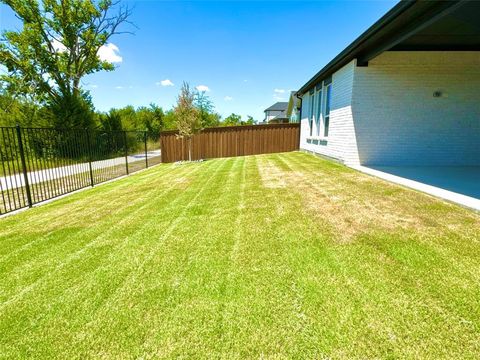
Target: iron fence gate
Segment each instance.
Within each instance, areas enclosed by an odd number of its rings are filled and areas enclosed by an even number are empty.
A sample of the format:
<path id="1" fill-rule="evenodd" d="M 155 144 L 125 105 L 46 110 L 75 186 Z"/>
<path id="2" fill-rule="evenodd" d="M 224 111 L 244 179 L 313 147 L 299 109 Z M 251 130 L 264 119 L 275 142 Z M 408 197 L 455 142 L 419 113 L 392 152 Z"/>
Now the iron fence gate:
<path id="1" fill-rule="evenodd" d="M 106 131 L 78 129 L 26 128 L 18 127 L 0 127 L 0 214 L 7 213 L 87 187 L 92 186 L 143 169 L 161 162 L 160 145 L 158 135 L 142 131 Z"/>

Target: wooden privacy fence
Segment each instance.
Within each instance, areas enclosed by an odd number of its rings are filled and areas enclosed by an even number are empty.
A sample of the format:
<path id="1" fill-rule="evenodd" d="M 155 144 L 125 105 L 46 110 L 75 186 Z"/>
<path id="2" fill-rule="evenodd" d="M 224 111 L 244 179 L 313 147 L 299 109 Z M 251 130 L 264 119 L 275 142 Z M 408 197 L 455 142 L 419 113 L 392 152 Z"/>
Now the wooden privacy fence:
<path id="1" fill-rule="evenodd" d="M 223 127 L 207 128 L 192 138 L 192 160 L 212 158 L 241 156 L 248 155 L 293 151 L 299 149 L 299 142 L 300 128 L 298 123 L 291 123 L 289 124 L 253 125 L 245 126 Z M 178 137 L 178 131 L 167 131 L 161 133 L 160 139 L 161 143 L 162 159 L 164 163 L 186 160 L 188 160 L 188 140 Z"/>

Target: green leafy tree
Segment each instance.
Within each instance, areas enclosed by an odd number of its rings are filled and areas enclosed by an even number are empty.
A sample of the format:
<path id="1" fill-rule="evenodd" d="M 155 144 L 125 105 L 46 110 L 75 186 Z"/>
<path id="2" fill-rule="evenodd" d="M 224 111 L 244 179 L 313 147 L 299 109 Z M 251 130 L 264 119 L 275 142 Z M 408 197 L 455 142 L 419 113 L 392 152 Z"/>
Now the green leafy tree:
<path id="1" fill-rule="evenodd" d="M 142 129 L 142 125 L 139 123 L 137 115 L 137 111 L 136 111 L 134 106 L 130 105 L 129 105 L 119 109 L 114 110 L 119 114 L 122 124 L 122 128 L 126 130 L 137 130 Z"/>
<path id="2" fill-rule="evenodd" d="M 141 107 L 137 109 L 137 121 L 141 124 L 142 128 L 148 131 L 148 135 L 151 140 L 157 140 L 164 125 L 164 113 L 162 108 L 154 104 L 150 104 L 149 107 Z"/>
<path id="3" fill-rule="evenodd" d="M 112 63 L 102 60 L 98 55 L 99 49 L 106 44 L 113 35 L 120 34 L 119 27 L 122 23 L 128 22 L 129 10 L 110 0 L 32 0 L 0 0 L 11 8 L 23 24 L 23 29 L 16 31 L 4 31 L 1 36 L 0 49 L 0 63 L 7 68 L 7 74 L 0 76 L 0 81 L 6 83 L 10 92 L 31 96 L 38 103 L 48 105 L 57 119 L 55 126 L 91 126 L 93 120 L 91 103 L 87 94 L 81 88 L 81 79 L 86 75 L 103 70 L 111 71 L 115 68 Z M 112 10 L 118 6 L 118 12 L 112 15 Z"/>
<path id="4" fill-rule="evenodd" d="M 215 107 L 212 101 L 205 91 L 197 91 L 195 94 L 195 105 L 198 109 L 201 123 L 203 128 L 219 126 L 221 120 L 220 115 L 214 112 Z"/>
<path id="5" fill-rule="evenodd" d="M 115 109 L 111 109 L 108 113 L 104 114 L 99 114 L 99 120 L 101 129 L 107 131 L 116 131 L 123 130 L 122 121 L 121 115 L 118 110 Z"/>
<path id="6" fill-rule="evenodd" d="M 77 95 L 71 94 L 64 94 L 56 99 L 56 101 L 52 101 L 47 104 L 46 109 L 48 109 L 51 114 L 49 124 L 57 128 L 89 128 L 93 126 L 95 122 L 94 107 L 90 96 L 88 92 L 83 92 L 83 91 Z"/>
<path id="7" fill-rule="evenodd" d="M 192 159 L 192 138 L 195 134 L 199 133 L 202 129 L 201 119 L 199 114 L 199 110 L 195 105 L 195 93 L 190 88 L 189 84 L 184 82 L 179 95 L 177 99 L 177 103 L 174 109 L 176 120 L 176 125 L 179 133 L 179 137 L 187 139 L 188 143 L 189 161 Z"/>
<path id="8" fill-rule="evenodd" d="M 247 116 L 247 120 L 246 121 L 242 120 L 242 119 L 241 115 L 238 115 L 234 113 L 232 113 L 232 114 L 225 118 L 223 122 L 220 124 L 223 126 L 235 126 L 250 125 L 254 125 L 256 122 L 252 116 Z"/>
<path id="9" fill-rule="evenodd" d="M 242 124 L 246 125 L 254 125 L 256 122 L 252 116 L 247 116 L 247 120 Z"/>
<path id="10" fill-rule="evenodd" d="M 241 115 L 238 115 L 234 113 L 232 113 L 232 114 L 225 118 L 223 122 L 222 123 L 223 126 L 237 126 L 242 125 L 241 122 Z"/>
<path id="11" fill-rule="evenodd" d="M 6 92 L 0 92 L 0 126 L 13 126 L 16 124 L 24 124 L 25 120 L 24 111 L 23 113 L 24 107 L 22 102 L 15 98 L 10 94 Z"/>
<path id="12" fill-rule="evenodd" d="M 166 111 L 164 116 L 163 123 L 163 129 L 161 130 L 171 130 L 176 129 L 176 122 L 177 124 L 175 112 L 172 108 L 171 110 Z"/>
<path id="13" fill-rule="evenodd" d="M 21 96 L 15 96 L 4 89 L 0 88 L 0 126 L 13 126 L 17 124 L 24 126 L 34 126 L 38 127 L 47 126 L 51 123 L 52 116 L 51 112 L 47 109 L 36 104 Z"/>

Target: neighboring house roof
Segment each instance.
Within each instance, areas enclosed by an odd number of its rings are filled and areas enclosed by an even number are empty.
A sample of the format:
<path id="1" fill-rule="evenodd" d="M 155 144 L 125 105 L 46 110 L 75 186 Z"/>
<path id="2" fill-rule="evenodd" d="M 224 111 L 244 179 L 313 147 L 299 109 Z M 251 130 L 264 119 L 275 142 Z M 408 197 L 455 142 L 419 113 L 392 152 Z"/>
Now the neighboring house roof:
<path id="1" fill-rule="evenodd" d="M 480 51 L 480 31 L 477 17 L 480 10 L 480 1 L 421 1 L 403 0 L 395 6 L 354 41 L 297 91 L 299 96 L 303 95 L 320 81 L 330 76 L 353 59 L 357 59 L 357 65 L 366 66 L 370 60 L 387 50 L 401 50 L 405 51 L 424 50 L 461 50 Z M 455 33 L 448 32 L 453 26 L 455 29 Z M 450 33 L 446 37 L 444 33 Z"/>
<path id="2" fill-rule="evenodd" d="M 278 102 L 265 109 L 264 112 L 269 111 L 284 111 L 287 109 L 288 103 L 289 102 Z"/>

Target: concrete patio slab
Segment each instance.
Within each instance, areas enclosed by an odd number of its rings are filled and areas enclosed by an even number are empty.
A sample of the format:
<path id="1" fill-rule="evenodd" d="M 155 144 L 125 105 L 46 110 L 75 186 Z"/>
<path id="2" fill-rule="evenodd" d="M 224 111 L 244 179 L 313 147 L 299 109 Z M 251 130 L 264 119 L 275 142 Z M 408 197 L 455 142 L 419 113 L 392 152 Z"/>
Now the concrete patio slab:
<path id="1" fill-rule="evenodd" d="M 461 205 L 475 209 L 480 211 L 480 167 L 474 166 L 461 166 L 457 167 L 443 166 L 428 166 L 424 167 L 418 166 L 354 166 L 353 168 L 363 172 L 410 188 L 424 192 Z"/>

